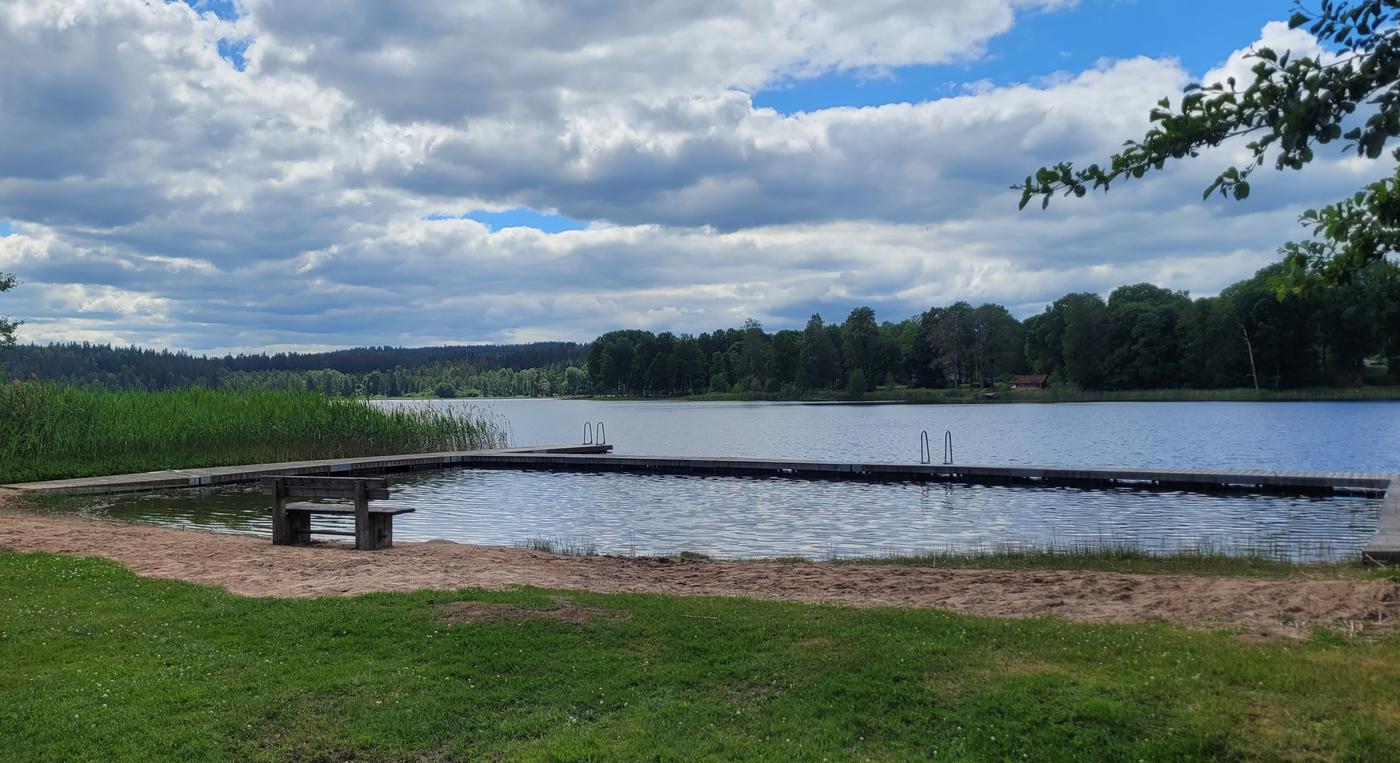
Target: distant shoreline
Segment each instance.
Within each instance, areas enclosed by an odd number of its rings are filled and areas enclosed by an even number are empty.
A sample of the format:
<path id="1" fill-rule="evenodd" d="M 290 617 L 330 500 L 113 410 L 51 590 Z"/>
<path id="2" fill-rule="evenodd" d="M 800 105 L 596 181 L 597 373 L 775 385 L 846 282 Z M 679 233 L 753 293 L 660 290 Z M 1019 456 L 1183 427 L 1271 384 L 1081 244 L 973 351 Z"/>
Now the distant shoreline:
<path id="1" fill-rule="evenodd" d="M 779 396 L 760 393 L 711 393 L 683 396 L 612 396 L 606 395 L 527 397 L 371 397 L 375 400 L 460 400 L 469 401 L 512 400 L 585 400 L 641 402 L 782 402 L 821 405 L 961 404 L 1128 402 L 1309 402 L 1400 401 L 1400 387 L 1311 388 L 1282 390 L 1225 389 L 1213 390 L 1179 389 L 1092 391 L 1058 388 L 1039 390 L 974 390 L 883 388 L 869 392 L 861 399 L 846 398 L 835 391 L 802 397 Z"/>

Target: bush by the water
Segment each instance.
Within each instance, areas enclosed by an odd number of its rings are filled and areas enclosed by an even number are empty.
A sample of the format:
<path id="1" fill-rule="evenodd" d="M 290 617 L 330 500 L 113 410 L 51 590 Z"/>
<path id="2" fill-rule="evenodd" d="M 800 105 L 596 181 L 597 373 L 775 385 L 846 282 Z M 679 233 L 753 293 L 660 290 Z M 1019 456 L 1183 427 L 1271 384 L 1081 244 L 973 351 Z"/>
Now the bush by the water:
<path id="1" fill-rule="evenodd" d="M 499 447 L 506 443 L 503 426 L 472 413 L 443 409 L 383 409 L 354 400 L 334 399 L 311 393 L 272 391 L 216 391 L 199 388 L 161 392 L 98 392 L 34 384 L 0 385 L 0 483 L 180 468 Z"/>

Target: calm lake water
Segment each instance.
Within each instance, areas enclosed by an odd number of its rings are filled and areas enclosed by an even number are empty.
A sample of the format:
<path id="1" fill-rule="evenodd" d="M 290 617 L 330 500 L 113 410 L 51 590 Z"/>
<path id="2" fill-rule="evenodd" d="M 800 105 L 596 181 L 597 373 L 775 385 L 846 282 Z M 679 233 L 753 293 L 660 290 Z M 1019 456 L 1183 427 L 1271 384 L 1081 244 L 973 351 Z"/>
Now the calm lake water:
<path id="1" fill-rule="evenodd" d="M 440 538 L 466 543 L 519 544 L 541 539 L 606 553 L 659 554 L 690 550 L 722 557 L 802 555 L 813 558 L 987 548 L 1006 545 L 1069 547 L 1124 542 L 1155 551 L 1207 548 L 1236 552 L 1261 550 L 1299 560 L 1354 558 L 1376 529 L 1377 498 L 1219 495 L 1167 492 L 482 470 L 447 470 L 394 476 L 394 503 L 419 509 L 396 523 L 395 535 L 404 541 Z M 514 445 L 581 442 L 584 421 L 605 421 L 609 441 L 619 453 L 918 462 L 919 431 L 930 430 L 939 461 L 942 431 L 952 430 L 958 463 L 1289 469 L 1400 472 L 1400 403 L 1160 403 L 1047 405 L 815 406 L 801 404 L 494 400 L 490 401 L 384 401 L 385 406 L 472 406 L 509 422 Z M 70 503 L 59 506 L 98 515 L 234 532 L 269 534 L 266 497 L 247 489 L 149 494 Z"/>
<path id="2" fill-rule="evenodd" d="M 967 405 L 809 405 L 788 403 L 612 402 L 585 400 L 491 400 L 483 401 L 384 401 L 383 406 L 472 406 L 508 420 L 515 445 L 576 443 L 582 441 L 584 421 L 604 421 L 608 439 L 618 453 L 649 455 L 731 456 L 918 463 L 920 431 L 928 430 L 940 461 L 944 431 L 952 432 L 957 463 L 1160 468 L 1229 468 L 1315 471 L 1400 472 L 1400 402 L 979 404 Z"/>

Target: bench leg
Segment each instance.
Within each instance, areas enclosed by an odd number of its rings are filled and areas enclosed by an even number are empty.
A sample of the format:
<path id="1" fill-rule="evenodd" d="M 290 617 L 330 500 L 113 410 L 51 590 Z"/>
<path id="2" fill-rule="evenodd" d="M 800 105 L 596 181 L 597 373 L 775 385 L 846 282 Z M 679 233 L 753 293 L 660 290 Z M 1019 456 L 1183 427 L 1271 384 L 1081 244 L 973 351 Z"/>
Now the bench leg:
<path id="1" fill-rule="evenodd" d="M 274 489 L 272 516 L 272 542 L 276 545 L 293 545 L 295 541 L 291 526 L 289 514 L 285 508 L 285 499 L 280 493 L 280 485 L 275 484 Z"/>
<path id="2" fill-rule="evenodd" d="M 368 502 L 363 481 L 356 481 L 354 498 L 355 512 L 355 549 L 360 550 L 370 550 L 376 548 L 373 536 L 371 518 L 368 508 Z"/>
<path id="3" fill-rule="evenodd" d="M 393 514 L 374 514 L 369 517 L 370 525 L 370 536 L 369 549 L 386 549 L 392 547 L 392 530 Z"/>
<path id="4" fill-rule="evenodd" d="M 312 540 L 310 535 L 311 523 L 311 516 L 309 512 L 301 511 L 287 512 L 290 537 L 289 545 L 311 545 Z"/>

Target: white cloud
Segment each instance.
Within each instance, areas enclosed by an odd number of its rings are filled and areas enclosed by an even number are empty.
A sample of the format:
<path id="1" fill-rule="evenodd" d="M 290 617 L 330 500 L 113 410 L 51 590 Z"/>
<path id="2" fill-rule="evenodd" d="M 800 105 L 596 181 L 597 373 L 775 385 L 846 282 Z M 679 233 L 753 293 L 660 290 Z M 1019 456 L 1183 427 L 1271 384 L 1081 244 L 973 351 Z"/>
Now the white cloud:
<path id="1" fill-rule="evenodd" d="M 204 350 L 578 338 L 621 326 L 694 331 L 738 324 L 747 315 L 784 327 L 819 309 L 836 318 L 854 303 L 870 303 L 887 319 L 958 299 L 1000 301 L 1025 312 L 1069 290 L 1102 290 L 1142 278 L 1206 294 L 1266 263 L 1302 206 L 1341 195 L 1376 170 L 1340 156 L 1310 170 L 1308 184 L 1258 183 L 1249 205 L 1192 202 L 1220 165 L 1206 158 L 1099 197 L 1018 214 L 1007 186 L 1041 163 L 1098 158 L 1144 127 L 1147 109 L 1191 79 L 1174 61 L 1131 59 L 1018 87 L 981 86 L 952 99 L 786 115 L 753 106 L 746 90 L 835 71 L 870 75 L 909 64 L 969 61 L 1022 10 L 1059 5 L 1005 0 L 867 3 L 687 1 L 623 8 L 614 3 L 383 2 L 357 5 L 353 13 L 332 3 L 246 0 L 244 17 L 226 22 L 179 4 L 113 0 L 18 0 L 0 6 L 0 143 L 25 150 L 0 152 L 0 218 L 16 220 L 16 234 L 0 239 L 0 268 L 18 272 L 28 284 L 5 298 L 4 312 L 27 319 L 26 339 L 98 338 Z M 495 232 L 471 220 L 423 220 L 430 212 L 509 208 L 522 205 L 599 223 L 553 236 L 526 228 Z M 236 71 L 215 49 L 219 38 L 250 38 L 246 71 Z M 1263 32 L 1267 44 L 1305 49 L 1310 40 L 1271 26 Z"/>

